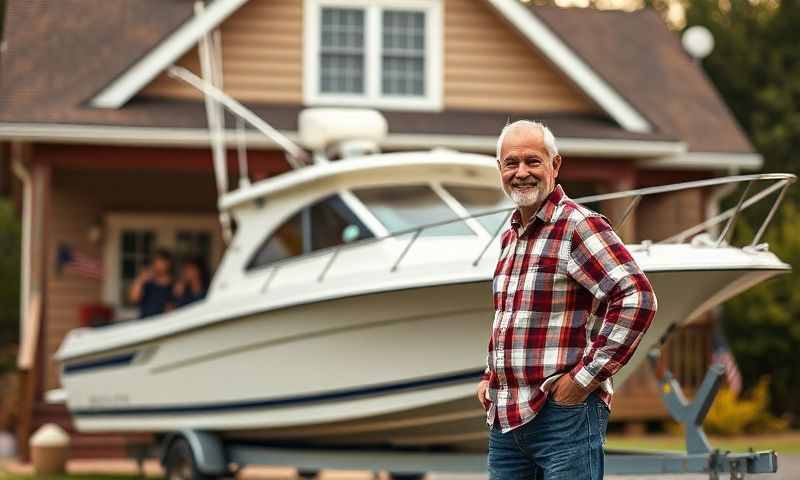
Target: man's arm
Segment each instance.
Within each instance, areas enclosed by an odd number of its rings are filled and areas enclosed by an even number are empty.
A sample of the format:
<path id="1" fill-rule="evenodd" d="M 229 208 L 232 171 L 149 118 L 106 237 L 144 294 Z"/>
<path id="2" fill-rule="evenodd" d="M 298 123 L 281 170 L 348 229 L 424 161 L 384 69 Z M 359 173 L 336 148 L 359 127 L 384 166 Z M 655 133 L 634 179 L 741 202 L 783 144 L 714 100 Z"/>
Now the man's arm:
<path id="1" fill-rule="evenodd" d="M 603 381 L 617 372 L 631 357 L 655 315 L 657 308 L 657 300 L 650 282 L 633 259 L 630 253 L 605 219 L 600 216 L 590 216 L 580 222 L 572 235 L 570 259 L 568 265 L 570 276 L 592 293 L 596 299 L 607 302 L 607 310 L 596 338 L 585 350 L 582 358 L 569 373 L 578 385 L 586 389 Z"/>

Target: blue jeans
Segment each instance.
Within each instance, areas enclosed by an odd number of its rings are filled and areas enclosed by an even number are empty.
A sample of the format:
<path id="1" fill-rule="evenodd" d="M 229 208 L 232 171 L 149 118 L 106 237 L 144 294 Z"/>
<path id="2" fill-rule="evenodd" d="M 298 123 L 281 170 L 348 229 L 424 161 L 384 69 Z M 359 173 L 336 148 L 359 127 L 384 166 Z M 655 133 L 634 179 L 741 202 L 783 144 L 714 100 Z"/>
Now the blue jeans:
<path id="1" fill-rule="evenodd" d="M 556 404 L 550 396 L 541 410 L 531 421 L 506 433 L 502 433 L 496 426 L 491 428 L 489 439 L 488 466 L 490 480 L 599 480 L 603 478 L 604 444 L 609 412 L 607 406 L 595 393 L 591 393 L 582 404 L 567 406 Z"/>

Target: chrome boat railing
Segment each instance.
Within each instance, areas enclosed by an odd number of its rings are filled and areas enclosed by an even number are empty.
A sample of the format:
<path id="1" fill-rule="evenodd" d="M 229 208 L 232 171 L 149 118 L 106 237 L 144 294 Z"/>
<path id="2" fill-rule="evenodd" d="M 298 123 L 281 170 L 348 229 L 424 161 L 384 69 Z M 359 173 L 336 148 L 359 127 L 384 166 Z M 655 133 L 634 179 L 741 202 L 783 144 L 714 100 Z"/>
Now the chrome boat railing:
<path id="1" fill-rule="evenodd" d="M 575 202 L 586 205 L 613 200 L 631 198 L 619 220 L 613 222 L 615 228 L 623 226 L 639 204 L 642 197 L 693 189 L 711 187 L 729 184 L 747 183 L 737 202 L 736 206 L 702 222 L 656 243 L 680 243 L 721 223 L 728 220 L 714 243 L 714 247 L 721 247 L 733 229 L 736 220 L 743 211 L 775 192 L 779 191 L 768 213 L 755 234 L 749 247 L 756 247 L 783 200 L 788 189 L 798 178 L 793 174 L 765 174 L 741 175 L 678 183 L 661 186 L 574 198 Z M 385 236 L 365 239 L 315 251 L 304 255 L 274 262 L 264 267 L 272 269 L 261 289 L 261 293 L 266 292 L 282 266 L 302 258 L 306 259 L 311 257 L 329 255 L 330 257 L 317 277 L 317 282 L 322 282 L 343 250 L 406 236 L 411 236 L 390 268 L 390 272 L 395 272 L 414 244 L 425 230 L 460 222 L 505 213 L 504 218 L 488 241 L 484 243 L 472 264 L 476 267 L 505 226 L 515 207 L 505 207 L 427 224 L 395 232 Z M 748 198 L 748 194 L 756 182 L 770 182 L 770 184 Z"/>

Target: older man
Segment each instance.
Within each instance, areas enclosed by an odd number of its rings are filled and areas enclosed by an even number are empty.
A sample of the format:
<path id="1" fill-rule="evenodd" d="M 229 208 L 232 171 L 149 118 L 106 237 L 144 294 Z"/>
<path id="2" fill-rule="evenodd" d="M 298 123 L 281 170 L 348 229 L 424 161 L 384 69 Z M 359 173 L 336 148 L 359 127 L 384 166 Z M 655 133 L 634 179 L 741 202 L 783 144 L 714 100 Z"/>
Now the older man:
<path id="1" fill-rule="evenodd" d="M 505 126 L 498 140 L 497 159 L 504 190 L 517 206 L 501 239 L 501 253 L 494 273 L 493 290 L 495 314 L 487 359 L 487 367 L 478 387 L 478 398 L 486 410 L 490 431 L 488 465 L 492 480 L 529 479 L 533 478 L 581 480 L 603 478 L 603 446 L 612 392 L 611 376 L 628 361 L 656 313 L 656 298 L 650 283 L 604 217 L 570 200 L 556 180 L 562 162 L 552 133 L 539 122 L 521 121 Z"/>

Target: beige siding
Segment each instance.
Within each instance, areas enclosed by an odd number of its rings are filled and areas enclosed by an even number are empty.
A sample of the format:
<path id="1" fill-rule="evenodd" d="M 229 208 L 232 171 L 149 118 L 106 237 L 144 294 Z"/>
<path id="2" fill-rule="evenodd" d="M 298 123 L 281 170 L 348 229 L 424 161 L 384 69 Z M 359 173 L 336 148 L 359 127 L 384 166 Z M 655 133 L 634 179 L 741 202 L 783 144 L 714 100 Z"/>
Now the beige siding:
<path id="1" fill-rule="evenodd" d="M 529 112 L 598 112 L 598 108 L 589 100 L 559 71 L 554 67 L 525 39 L 483 0 L 444 0 L 444 108 L 454 109 Z M 229 94 L 242 101 L 269 104 L 302 104 L 303 13 L 301 0 L 252 0 L 222 24 L 222 40 L 224 59 L 224 88 Z M 142 91 L 145 95 L 175 98 L 201 98 L 197 92 L 176 80 L 162 75 Z M 196 72 L 200 71 L 197 49 L 193 49 L 177 63 Z"/>
<path id="2" fill-rule="evenodd" d="M 251 0 L 222 24 L 222 33 L 224 90 L 240 101 L 269 104 L 293 104 L 302 103 L 302 41 L 303 35 L 302 2 L 298 0 Z M 172 98 L 197 99 L 202 97 L 196 90 L 162 74 L 141 92 L 146 95 Z M 200 70 L 197 49 L 193 49 L 177 63 L 199 74 Z"/>
<path id="3" fill-rule="evenodd" d="M 88 231 L 101 213 L 98 203 L 79 191 L 72 189 L 58 188 L 54 182 L 50 206 L 50 220 L 48 224 L 50 241 L 49 248 L 47 303 L 45 311 L 46 325 L 46 334 L 44 344 L 46 358 L 52 359 L 55 352 L 68 331 L 79 326 L 79 310 L 82 304 L 100 301 L 102 283 L 68 272 L 58 273 L 55 268 L 58 245 L 63 242 L 80 252 L 98 258 L 102 257 L 101 245 L 91 243 L 88 238 Z M 45 369 L 45 389 L 58 388 L 58 373 L 55 363 L 47 362 Z"/>
<path id="4" fill-rule="evenodd" d="M 545 60 L 539 52 L 483 0 L 446 0 L 444 12 L 445 31 L 444 36 L 444 102 L 446 108 L 528 112 L 594 112 L 598 110 L 563 74 Z"/>

